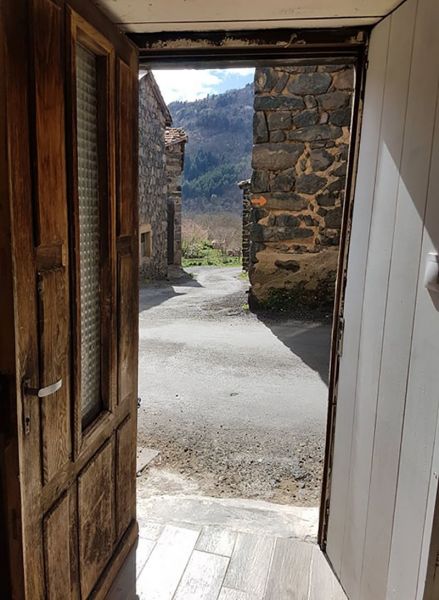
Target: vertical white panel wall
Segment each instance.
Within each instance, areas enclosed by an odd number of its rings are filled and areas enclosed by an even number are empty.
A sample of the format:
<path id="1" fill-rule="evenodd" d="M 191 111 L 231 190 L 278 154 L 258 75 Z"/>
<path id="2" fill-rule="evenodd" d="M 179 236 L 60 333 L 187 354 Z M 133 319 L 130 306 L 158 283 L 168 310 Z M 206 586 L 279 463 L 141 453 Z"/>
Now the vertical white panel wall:
<path id="1" fill-rule="evenodd" d="M 439 439 L 437 435 L 439 399 L 439 294 L 431 293 L 422 285 L 426 254 L 439 251 L 439 134 L 438 113 L 439 55 L 439 0 L 408 0 L 372 31 L 349 262 L 345 312 L 345 334 L 339 381 L 327 554 L 350 600 L 414 600 L 423 597 L 439 468 Z"/>

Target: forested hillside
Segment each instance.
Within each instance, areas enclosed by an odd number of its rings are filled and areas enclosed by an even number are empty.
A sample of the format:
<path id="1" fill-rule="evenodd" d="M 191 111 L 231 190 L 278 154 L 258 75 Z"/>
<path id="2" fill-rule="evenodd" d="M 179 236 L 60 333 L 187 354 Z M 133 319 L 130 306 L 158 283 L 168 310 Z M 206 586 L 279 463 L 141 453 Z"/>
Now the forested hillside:
<path id="1" fill-rule="evenodd" d="M 253 111 L 253 84 L 248 84 L 245 88 L 228 92 L 192 102 L 173 102 L 169 106 L 173 119 L 173 127 L 183 127 L 187 132 L 189 140 L 186 146 L 185 163 L 182 189 L 183 193 L 183 209 L 185 213 L 229 212 L 240 213 L 242 208 L 242 194 L 236 183 L 251 176 L 252 123 Z"/>

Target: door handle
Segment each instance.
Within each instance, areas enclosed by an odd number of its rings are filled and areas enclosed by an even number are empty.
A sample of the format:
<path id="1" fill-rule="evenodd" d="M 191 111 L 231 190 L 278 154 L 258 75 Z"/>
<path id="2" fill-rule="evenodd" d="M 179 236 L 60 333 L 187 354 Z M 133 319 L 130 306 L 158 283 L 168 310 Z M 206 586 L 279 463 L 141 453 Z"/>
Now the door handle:
<path id="1" fill-rule="evenodd" d="M 29 387 L 25 385 L 24 390 L 25 394 L 34 396 L 38 396 L 40 398 L 46 397 L 57 392 L 57 391 L 61 389 L 63 382 L 62 378 L 57 381 L 45 387 L 41 388 L 35 388 Z"/>

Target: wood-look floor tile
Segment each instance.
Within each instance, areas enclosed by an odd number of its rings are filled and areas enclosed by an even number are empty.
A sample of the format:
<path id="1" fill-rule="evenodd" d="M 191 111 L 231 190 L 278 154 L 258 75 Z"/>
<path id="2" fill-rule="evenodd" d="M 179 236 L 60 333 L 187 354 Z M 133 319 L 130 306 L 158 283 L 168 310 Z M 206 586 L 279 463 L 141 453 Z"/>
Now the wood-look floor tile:
<path id="1" fill-rule="evenodd" d="M 139 537 L 138 540 L 136 550 L 136 578 L 138 578 L 148 559 L 156 543 L 155 541 L 148 539 Z"/>
<path id="2" fill-rule="evenodd" d="M 228 570 L 225 577 L 224 586 L 228 587 L 248 593 L 253 600 L 257 600 L 263 597 L 275 542 L 274 538 L 248 533 L 238 533 Z"/>
<path id="3" fill-rule="evenodd" d="M 137 586 L 137 591 L 140 599 L 147 600 L 171 600 L 174 594 L 194 548 L 199 535 L 199 531 L 171 525 L 166 525 L 138 579 Z"/>
<path id="4" fill-rule="evenodd" d="M 203 551 L 230 557 L 232 554 L 237 535 L 237 532 L 217 526 L 205 526 L 202 530 L 195 549 Z"/>
<path id="5" fill-rule="evenodd" d="M 229 561 L 227 557 L 195 550 L 192 554 L 183 576 L 173 600 L 217 600 L 219 593 Z"/>
<path id="6" fill-rule="evenodd" d="M 309 600 L 347 600 L 346 597 L 329 564 L 318 546 L 314 546 L 313 559 L 312 563 Z"/>
<path id="7" fill-rule="evenodd" d="M 253 600 L 248 593 L 230 588 L 223 587 L 217 600 Z"/>
<path id="8" fill-rule="evenodd" d="M 264 600 L 308 600 L 311 561 L 313 553 L 314 546 L 311 544 L 291 539 L 277 539 L 267 584 Z"/>

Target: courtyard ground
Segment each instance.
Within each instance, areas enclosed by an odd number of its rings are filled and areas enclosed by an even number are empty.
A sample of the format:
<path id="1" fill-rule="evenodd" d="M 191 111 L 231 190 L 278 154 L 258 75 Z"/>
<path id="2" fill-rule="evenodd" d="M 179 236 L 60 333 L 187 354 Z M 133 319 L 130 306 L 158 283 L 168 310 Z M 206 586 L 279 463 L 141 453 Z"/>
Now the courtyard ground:
<path id="1" fill-rule="evenodd" d="M 272 503 L 311 506 L 318 506 L 323 464 L 327 400 L 327 376 L 329 355 L 330 325 L 326 323 L 254 315 L 247 310 L 248 282 L 241 278 L 239 268 L 196 267 L 185 270 L 191 273 L 171 280 L 142 286 L 140 293 L 139 334 L 139 447 L 159 452 L 137 480 L 139 501 L 149 501 L 158 496 L 195 496 L 260 500 Z"/>

